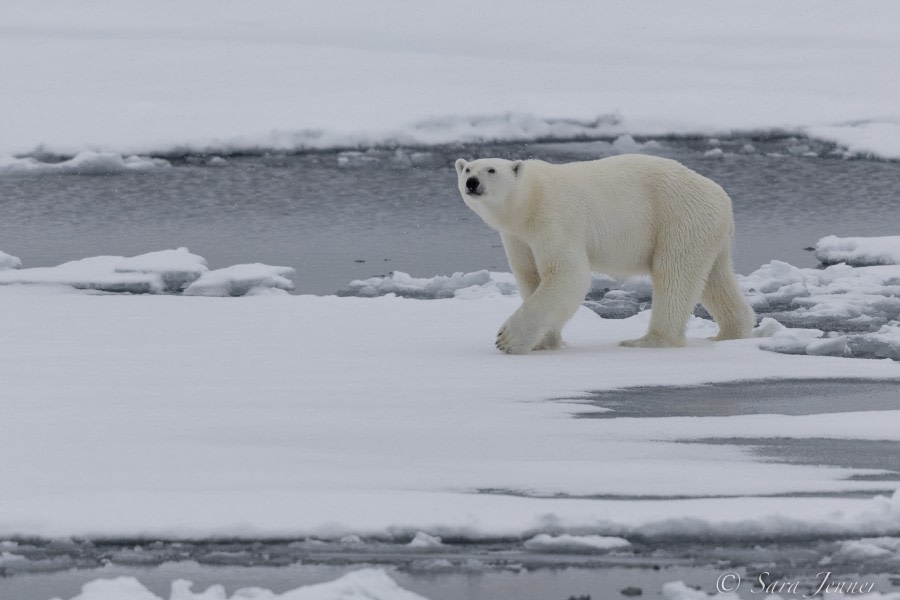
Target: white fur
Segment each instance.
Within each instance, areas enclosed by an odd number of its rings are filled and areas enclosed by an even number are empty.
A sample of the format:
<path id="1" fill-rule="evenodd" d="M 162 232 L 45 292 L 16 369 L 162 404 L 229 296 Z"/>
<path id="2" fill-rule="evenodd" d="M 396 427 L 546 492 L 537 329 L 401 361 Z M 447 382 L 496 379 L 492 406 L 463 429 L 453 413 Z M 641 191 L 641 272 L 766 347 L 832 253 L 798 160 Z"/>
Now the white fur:
<path id="1" fill-rule="evenodd" d="M 730 199 L 720 186 L 673 160 L 641 155 L 623 155 L 592 161 L 556 165 L 537 160 L 515 161 L 494 158 L 456 162 L 460 192 L 466 204 L 490 226 L 499 231 L 524 302 L 499 330 L 496 345 L 502 351 L 518 354 L 561 346 L 561 329 L 576 311 L 589 288 L 591 270 L 622 277 L 650 273 L 654 287 L 653 309 L 649 329 L 645 337 L 620 343 L 625 346 L 658 347 L 684 346 L 686 321 L 699 300 L 721 327 L 717 340 L 749 337 L 755 316 L 739 289 L 731 267 L 731 246 L 734 227 Z M 471 194 L 466 185 L 473 176 L 478 185 Z"/>

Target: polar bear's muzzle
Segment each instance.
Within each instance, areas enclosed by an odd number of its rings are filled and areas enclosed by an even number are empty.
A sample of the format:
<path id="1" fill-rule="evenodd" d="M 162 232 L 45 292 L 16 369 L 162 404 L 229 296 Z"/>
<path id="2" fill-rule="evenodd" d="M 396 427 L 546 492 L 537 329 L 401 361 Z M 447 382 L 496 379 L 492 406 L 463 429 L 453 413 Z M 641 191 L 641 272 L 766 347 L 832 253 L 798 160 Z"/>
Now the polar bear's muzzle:
<path id="1" fill-rule="evenodd" d="M 480 182 L 477 177 L 469 177 L 466 181 L 466 193 L 470 195 L 480 195 L 484 192 Z"/>

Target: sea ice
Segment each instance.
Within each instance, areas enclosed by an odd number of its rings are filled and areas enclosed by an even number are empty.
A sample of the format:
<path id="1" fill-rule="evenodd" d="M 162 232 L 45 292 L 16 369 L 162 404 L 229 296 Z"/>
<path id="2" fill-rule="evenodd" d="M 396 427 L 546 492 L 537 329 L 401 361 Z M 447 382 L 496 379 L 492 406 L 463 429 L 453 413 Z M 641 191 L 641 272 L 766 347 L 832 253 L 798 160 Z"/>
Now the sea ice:
<path id="1" fill-rule="evenodd" d="M 120 173 L 142 171 L 152 171 L 172 166 L 169 162 L 163 159 L 133 155 L 125 157 L 118 153 L 100 152 L 85 150 L 70 159 L 58 162 L 44 162 L 32 157 L 17 158 L 7 155 L 0 155 L 0 175 L 46 175 L 50 174 L 71 175 L 111 175 Z"/>
<path id="2" fill-rule="evenodd" d="M 19 258 L 0 251 L 0 271 L 12 269 L 16 269 L 20 268 L 22 264 Z"/>
<path id="3" fill-rule="evenodd" d="M 276 290 L 285 292 L 293 289 L 293 282 L 287 278 L 296 271 L 290 267 L 271 266 L 258 263 L 237 265 L 204 273 L 184 290 L 184 295 L 205 296 L 238 296 L 251 295 Z"/>
<path id="4" fill-rule="evenodd" d="M 439 537 L 431 535 L 422 531 L 418 531 L 412 540 L 409 542 L 408 546 L 412 548 L 427 549 L 439 548 L 443 546 L 442 539 Z"/>
<path id="5" fill-rule="evenodd" d="M 205 259 L 191 253 L 184 247 L 176 250 L 153 252 L 133 257 L 99 256 L 68 262 L 55 267 L 42 267 L 0 271 L 0 285 L 20 284 L 55 285 L 67 286 L 78 289 L 112 292 L 147 293 L 159 293 L 180 291 L 186 285 L 208 271 Z"/>
<path id="6" fill-rule="evenodd" d="M 183 291 L 187 295 L 234 296 L 292 289 L 294 284 L 286 277 L 294 272 L 292 268 L 253 264 L 241 265 L 210 271 L 204 258 L 191 252 L 185 247 L 148 253 L 132 257 L 101 256 L 72 261 L 53 267 L 0 269 L 0 285 L 42 285 L 65 286 L 76 289 L 139 294 L 179 293 Z M 22 264 L 16 258 L 3 254 L 0 261 L 13 266 Z"/>
<path id="7" fill-rule="evenodd" d="M 539 534 L 523 543 L 526 549 L 537 552 L 564 553 L 603 552 L 630 547 L 631 543 L 626 539 L 619 537 L 592 535 L 581 536 L 566 534 L 559 535 Z"/>
<path id="8" fill-rule="evenodd" d="M 508 295 L 517 294 L 517 288 L 511 274 L 490 272 L 486 270 L 468 273 L 457 272 L 449 276 L 438 276 L 427 278 L 415 278 L 401 271 L 396 271 L 385 277 L 374 277 L 363 280 L 355 280 L 350 283 L 348 290 L 339 294 L 349 296 L 372 297 L 393 294 L 403 297 L 425 299 L 453 298 L 469 288 L 477 288 L 478 295 L 493 293 Z M 469 290 L 470 297 L 475 290 Z"/>
<path id="9" fill-rule="evenodd" d="M 193 592 L 193 583 L 185 580 L 176 580 L 172 584 L 169 600 L 350 600 L 427 600 L 423 597 L 402 588 L 382 569 L 364 569 L 351 572 L 333 581 L 301 587 L 278 594 L 263 588 L 247 588 L 239 590 L 229 597 L 223 586 L 215 585 L 200 593 Z M 70 600 L 163 600 L 145 587 L 138 579 L 131 577 L 121 577 L 113 579 L 98 579 L 84 584 L 81 593 Z"/>
<path id="10" fill-rule="evenodd" d="M 839 237 L 832 235 L 821 238 L 815 245 L 815 256 L 823 265 L 831 265 L 843 262 L 853 266 L 892 265 L 900 265 L 900 236 L 868 237 Z"/>

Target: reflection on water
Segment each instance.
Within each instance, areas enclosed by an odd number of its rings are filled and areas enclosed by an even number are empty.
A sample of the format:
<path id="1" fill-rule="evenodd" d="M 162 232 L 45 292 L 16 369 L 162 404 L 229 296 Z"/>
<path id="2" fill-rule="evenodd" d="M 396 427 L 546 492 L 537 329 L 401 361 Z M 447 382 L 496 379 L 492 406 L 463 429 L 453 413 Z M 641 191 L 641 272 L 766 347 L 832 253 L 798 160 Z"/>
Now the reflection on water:
<path id="1" fill-rule="evenodd" d="M 417 152 L 398 150 L 228 158 L 225 164 L 176 160 L 174 168 L 148 173 L 127 173 L 104 176 L 50 175 L 39 176 L 11 175 L 0 177 L 0 249 L 21 258 L 26 266 L 44 266 L 100 254 L 130 255 L 182 245 L 207 258 L 213 268 L 250 261 L 296 267 L 299 293 L 333 293 L 352 280 L 399 270 L 421 276 L 487 269 L 508 270 L 499 237 L 466 208 L 458 196 L 452 162 L 459 156 L 537 157 L 555 162 L 596 158 L 619 150 L 605 142 L 566 143 L 445 148 Z M 738 272 L 747 273 L 776 258 L 800 266 L 814 266 L 814 258 L 802 250 L 824 235 L 891 235 L 900 230 L 896 188 L 900 167 L 897 163 L 804 156 L 793 149 L 806 147 L 799 141 L 783 140 L 748 148 L 746 139 L 712 142 L 725 151 L 709 154 L 710 140 L 653 143 L 636 149 L 675 158 L 723 185 L 733 198 L 737 228 L 735 261 Z"/>

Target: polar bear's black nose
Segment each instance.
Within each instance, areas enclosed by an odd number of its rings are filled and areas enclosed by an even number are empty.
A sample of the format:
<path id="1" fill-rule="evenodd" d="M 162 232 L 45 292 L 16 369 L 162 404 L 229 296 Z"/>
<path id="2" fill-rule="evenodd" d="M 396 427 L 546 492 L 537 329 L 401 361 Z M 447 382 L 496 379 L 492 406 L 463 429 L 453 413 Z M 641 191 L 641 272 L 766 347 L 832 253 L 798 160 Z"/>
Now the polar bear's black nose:
<path id="1" fill-rule="evenodd" d="M 479 185 L 479 180 L 475 177 L 469 177 L 466 182 L 466 187 L 469 192 L 475 192 Z"/>

